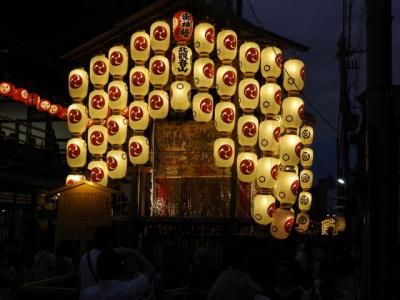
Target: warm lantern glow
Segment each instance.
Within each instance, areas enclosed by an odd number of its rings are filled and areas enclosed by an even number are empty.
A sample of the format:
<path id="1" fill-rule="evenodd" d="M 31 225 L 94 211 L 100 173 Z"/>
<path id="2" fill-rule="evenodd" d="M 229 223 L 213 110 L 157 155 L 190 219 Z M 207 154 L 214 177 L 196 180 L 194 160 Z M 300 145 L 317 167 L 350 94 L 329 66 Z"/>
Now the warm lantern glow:
<path id="1" fill-rule="evenodd" d="M 258 162 L 256 176 L 256 182 L 258 187 L 260 188 L 271 189 L 274 193 L 276 188 L 279 172 L 279 159 L 271 157 L 262 157 Z"/>
<path id="2" fill-rule="evenodd" d="M 214 160 L 215 164 L 217 167 L 226 168 L 230 168 L 233 164 L 235 156 L 235 145 L 234 141 L 230 138 L 217 138 L 214 142 Z"/>
<path id="3" fill-rule="evenodd" d="M 112 115 L 107 119 L 108 141 L 109 143 L 113 145 L 121 145 L 125 143 L 127 135 L 127 130 L 128 122 L 126 118 L 121 115 Z"/>
<path id="4" fill-rule="evenodd" d="M 283 136 L 282 135 L 280 142 L 280 154 L 281 164 L 285 166 L 294 166 L 298 165 L 300 158 L 301 150 L 303 149 L 303 145 L 300 138 L 296 135 L 287 134 Z"/>
<path id="5" fill-rule="evenodd" d="M 152 24 L 150 28 L 150 41 L 151 49 L 157 54 L 161 54 L 166 51 L 167 51 L 170 45 L 170 39 L 171 35 L 170 31 L 170 27 L 168 23 L 164 21 L 157 21 L 153 23 Z"/>
<path id="6" fill-rule="evenodd" d="M 237 161 L 237 169 L 238 179 L 243 182 L 254 182 L 256 178 L 257 163 L 258 159 L 256 154 L 251 152 L 242 152 L 238 154 Z"/>
<path id="7" fill-rule="evenodd" d="M 108 170 L 106 162 L 102 160 L 94 160 L 96 161 L 92 161 L 88 164 L 88 168 L 90 175 L 90 181 L 104 186 L 107 186 L 108 182 Z"/>
<path id="8" fill-rule="evenodd" d="M 137 66 L 133 68 L 132 68 L 129 76 L 130 80 L 129 82 L 130 92 L 133 96 L 138 97 L 136 96 L 142 97 L 146 96 L 149 90 L 149 70 L 142 66 Z"/>
<path id="9" fill-rule="evenodd" d="M 235 32 L 231 30 L 223 30 L 218 33 L 217 38 L 217 54 L 219 59 L 224 63 L 230 63 L 235 59 L 237 52 L 237 36 Z"/>
<path id="10" fill-rule="evenodd" d="M 191 40 L 193 33 L 194 22 L 192 14 L 187 11 L 183 10 L 181 10 L 174 14 L 173 21 L 173 36 L 175 40 L 179 43 L 185 44 L 189 42 Z"/>
<path id="11" fill-rule="evenodd" d="M 148 127 L 149 121 L 149 117 L 148 106 L 146 102 L 142 101 L 133 101 L 129 106 L 129 125 L 131 129 L 136 130 L 144 130 Z"/>
<path id="12" fill-rule="evenodd" d="M 100 54 L 102 55 L 97 55 L 91 59 L 90 64 L 90 80 L 94 87 L 98 89 L 102 89 L 107 83 L 109 78 L 109 62 L 107 58 L 104 54 Z"/>
<path id="13" fill-rule="evenodd" d="M 130 51 L 132 60 L 134 60 L 136 64 L 142 65 L 143 64 L 147 61 L 150 55 L 150 39 L 149 35 L 145 32 L 144 31 L 140 31 L 132 34 L 130 41 Z"/>
<path id="14" fill-rule="evenodd" d="M 259 130 L 259 147 L 261 151 L 266 152 L 266 151 L 271 152 L 272 155 L 279 155 L 280 145 L 279 143 L 281 136 L 280 121 L 276 120 L 265 120 L 260 123 Z"/>
<path id="15" fill-rule="evenodd" d="M 273 79 L 273 81 L 277 81 L 275 80 L 281 75 L 283 60 L 282 56 L 282 52 L 279 48 L 275 47 L 265 47 L 261 52 L 261 73 L 264 78 L 268 80 L 269 79 Z"/>
<path id="16" fill-rule="evenodd" d="M 299 176 L 294 172 L 279 172 L 278 181 L 276 189 L 276 194 L 277 198 L 281 203 L 282 204 L 288 204 L 293 205 L 296 200 L 299 190 L 298 191 L 299 185 Z"/>
<path id="17" fill-rule="evenodd" d="M 279 207 L 275 210 L 270 229 L 270 232 L 272 236 L 278 239 L 286 239 L 290 234 L 292 229 L 295 222 L 293 209 L 291 209 Z"/>
<path id="18" fill-rule="evenodd" d="M 103 90 L 93 90 L 89 95 L 88 101 L 89 111 L 90 118 L 95 119 L 105 119 L 107 116 L 109 104 L 109 98 L 107 93 Z"/>
<path id="19" fill-rule="evenodd" d="M 239 63 L 241 72 L 247 75 L 253 75 L 258 72 L 260 64 L 260 49 L 259 45 L 253 42 L 245 42 L 240 46 L 239 55 Z"/>
<path id="20" fill-rule="evenodd" d="M 311 170 L 307 169 L 303 169 L 300 173 L 300 184 L 301 188 L 305 191 L 307 191 L 310 189 L 311 189 L 313 182 L 313 173 Z"/>
<path id="21" fill-rule="evenodd" d="M 82 104 L 78 103 L 73 103 L 75 104 L 71 104 L 68 108 L 68 119 L 67 117 L 69 131 L 73 134 L 81 135 L 82 134 L 86 131 L 88 119 L 87 110 L 86 106 Z"/>
<path id="22" fill-rule="evenodd" d="M 195 27 L 194 34 L 194 45 L 196 52 L 200 54 L 200 56 L 203 55 L 207 55 L 211 53 L 213 51 L 215 43 L 215 31 L 214 26 L 208 23 L 200 23 Z"/>
<path id="23" fill-rule="evenodd" d="M 308 148 L 303 148 L 301 152 L 301 157 L 300 162 L 301 160 L 301 165 L 305 168 L 309 169 L 312 166 L 314 158 L 314 151 L 310 148 L 306 147 Z"/>
<path id="24" fill-rule="evenodd" d="M 253 115 L 244 115 L 239 118 L 237 127 L 238 141 L 241 146 L 253 146 L 257 143 L 258 135 L 258 119 Z"/>
<path id="25" fill-rule="evenodd" d="M 216 80 L 216 87 L 218 95 L 222 97 L 228 98 L 232 97 L 235 93 L 236 92 L 237 80 L 237 72 L 235 67 L 231 66 L 223 65 L 217 69 Z"/>
<path id="26" fill-rule="evenodd" d="M 148 162 L 149 158 L 150 146 L 149 140 L 144 136 L 132 136 L 129 140 L 129 158 L 131 163 L 137 165 L 142 165 Z"/>
<path id="27" fill-rule="evenodd" d="M 86 179 L 84 175 L 76 174 L 71 174 L 66 177 L 66 186 L 68 186 L 84 180 Z"/>
<path id="28" fill-rule="evenodd" d="M 171 65 L 172 73 L 176 76 L 178 76 L 185 77 L 190 75 L 192 68 L 192 50 L 188 47 L 183 45 L 179 45 L 179 46 L 173 48 L 172 53 L 171 61 Z"/>
<path id="29" fill-rule="evenodd" d="M 200 122 L 207 122 L 211 121 L 213 114 L 213 98 L 211 94 L 207 93 L 197 93 L 193 98 L 193 117 L 195 121 Z"/>
<path id="30" fill-rule="evenodd" d="M 110 82 L 108 86 L 109 106 L 112 110 L 116 110 L 121 111 L 127 106 L 128 98 L 128 91 L 127 84 L 124 82 L 120 80 L 116 80 L 111 82 Z"/>
<path id="31" fill-rule="evenodd" d="M 236 110 L 236 109 L 235 105 L 231 102 L 227 102 L 221 101 L 215 107 L 215 118 L 216 128 L 218 132 L 232 132 L 235 126 Z"/>
<path id="32" fill-rule="evenodd" d="M 276 115 L 280 113 L 281 106 L 282 100 L 282 93 L 281 88 L 278 84 L 274 83 L 266 83 L 261 87 L 260 96 L 260 108 L 262 113 L 266 115 Z"/>
<path id="33" fill-rule="evenodd" d="M 169 75 L 169 62 L 167 58 L 163 56 L 159 55 L 158 55 L 151 57 L 149 64 L 149 79 L 151 84 L 158 88 L 161 88 L 168 83 Z"/>
<path id="34" fill-rule="evenodd" d="M 127 49 L 123 46 L 119 45 L 113 47 L 109 49 L 108 56 L 110 70 L 110 74 L 115 78 L 118 79 L 122 79 L 123 76 L 126 75 L 128 68 L 129 58 Z"/>
<path id="35" fill-rule="evenodd" d="M 70 97 L 76 101 L 81 101 L 86 97 L 88 92 L 89 78 L 88 73 L 83 69 L 75 69 L 71 71 L 70 70 L 68 81 L 68 88 Z"/>
<path id="36" fill-rule="evenodd" d="M 297 216 L 296 221 L 296 230 L 301 233 L 308 231 L 310 220 L 310 218 L 308 214 L 304 212 L 300 212 Z"/>
<path id="37" fill-rule="evenodd" d="M 127 156 L 125 152 L 121 150 L 112 150 L 107 153 L 107 160 L 108 176 L 113 179 L 120 179 L 125 177 L 127 170 Z"/>
<path id="38" fill-rule="evenodd" d="M 169 98 L 168 93 L 162 90 L 154 90 L 149 93 L 148 98 L 148 109 L 150 117 L 154 119 L 162 119 L 167 117 L 169 109 Z"/>
<path id="39" fill-rule="evenodd" d="M 256 223 L 263 225 L 266 225 L 272 222 L 272 220 L 275 210 L 275 200 L 274 196 L 270 195 L 263 195 L 259 194 L 254 197 L 252 207 L 252 217 Z"/>
<path id="40" fill-rule="evenodd" d="M 88 129 L 88 146 L 89 152 L 93 155 L 102 155 L 107 151 L 108 141 L 108 133 L 107 128 L 102 125 L 94 125 Z"/>
<path id="41" fill-rule="evenodd" d="M 286 91 L 296 93 L 302 91 L 304 87 L 305 73 L 305 66 L 303 62 L 301 60 L 297 59 L 288 59 L 284 64 L 283 85 Z"/>
<path id="42" fill-rule="evenodd" d="M 195 85 L 198 89 L 203 91 L 208 89 L 211 88 L 214 82 L 215 70 L 214 63 L 211 59 L 207 58 L 200 58 L 195 61 L 194 66 L 194 71 L 193 76 Z"/>
<path id="43" fill-rule="evenodd" d="M 251 112 L 257 108 L 259 104 L 259 97 L 260 89 L 258 81 L 252 78 L 247 78 L 240 81 L 238 89 L 239 104 L 242 110 L 246 111 L 247 112 Z"/>
<path id="44" fill-rule="evenodd" d="M 298 129 L 302 125 L 304 114 L 304 103 L 302 99 L 298 97 L 288 97 L 283 100 L 282 109 L 282 123 L 283 127 L 288 128 Z"/>
<path id="45" fill-rule="evenodd" d="M 69 167 L 73 168 L 77 168 L 82 167 L 84 166 L 86 162 L 87 152 L 87 145 L 85 141 L 81 138 L 71 138 L 67 143 L 66 151 L 67 157 L 67 163 Z"/>
<path id="46" fill-rule="evenodd" d="M 300 130 L 300 136 L 302 141 L 305 146 L 310 146 L 313 142 L 314 134 L 314 130 L 312 126 L 304 125 L 303 125 Z"/>
<path id="47" fill-rule="evenodd" d="M 306 191 L 301 191 L 298 198 L 299 199 L 298 204 L 300 210 L 302 211 L 306 211 L 306 212 L 310 210 L 312 202 L 312 195 L 311 193 Z"/>
<path id="48" fill-rule="evenodd" d="M 185 111 L 190 107 L 191 93 L 191 84 L 185 81 L 174 81 L 171 85 L 170 95 L 171 103 L 171 107 L 176 111 L 180 112 Z"/>

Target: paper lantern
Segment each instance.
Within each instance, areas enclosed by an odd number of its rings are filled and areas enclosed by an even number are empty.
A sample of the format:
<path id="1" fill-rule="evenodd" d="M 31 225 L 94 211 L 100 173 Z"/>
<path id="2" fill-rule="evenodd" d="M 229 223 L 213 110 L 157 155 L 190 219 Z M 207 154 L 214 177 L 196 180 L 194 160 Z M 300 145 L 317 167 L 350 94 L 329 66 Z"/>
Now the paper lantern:
<path id="1" fill-rule="evenodd" d="M 17 88 L 16 91 L 17 91 L 16 93 L 18 98 L 15 100 L 25 103 L 25 101 L 27 101 L 29 97 L 29 93 L 26 89 L 22 88 Z"/>
<path id="2" fill-rule="evenodd" d="M 295 202 L 298 195 L 299 183 L 299 176 L 294 172 L 286 172 L 282 171 L 284 172 L 279 172 L 278 180 L 276 188 L 276 194 L 277 198 L 281 203 L 282 204 L 290 204 L 291 206 Z"/>
<path id="3" fill-rule="evenodd" d="M 304 114 L 304 103 L 302 99 L 298 97 L 288 97 L 284 99 L 282 106 L 282 123 L 283 127 L 288 128 L 298 129 L 302 125 Z"/>
<path id="4" fill-rule="evenodd" d="M 192 68 L 192 51 L 189 47 L 181 45 L 180 46 L 174 47 L 172 51 L 171 64 L 172 73 L 176 76 L 185 77 L 190 75 Z"/>
<path id="5" fill-rule="evenodd" d="M 240 81 L 239 84 L 238 90 L 239 104 L 242 110 L 247 112 L 251 112 L 257 108 L 259 104 L 259 94 L 260 90 L 258 81 L 252 78 L 247 78 Z"/>
<path id="6" fill-rule="evenodd" d="M 295 94 L 303 90 L 304 86 L 305 74 L 305 65 L 301 60 L 297 59 L 288 59 L 284 64 L 283 85 L 286 91 L 288 91 L 290 95 L 292 91 Z"/>
<path id="7" fill-rule="evenodd" d="M 282 100 L 282 93 L 281 88 L 278 84 L 274 83 L 266 83 L 261 87 L 260 94 L 260 108 L 262 113 L 266 115 L 276 115 L 280 113 L 281 106 Z"/>
<path id="8" fill-rule="evenodd" d="M 301 157 L 300 161 L 303 168 L 307 168 L 308 170 L 312 166 L 314 158 L 314 152 L 311 148 L 307 147 L 301 150 Z"/>
<path id="9" fill-rule="evenodd" d="M 191 84 L 185 81 L 175 81 L 171 84 L 170 95 L 171 103 L 171 107 L 176 111 L 181 112 L 186 110 L 190 107 L 191 93 Z"/>
<path id="10" fill-rule="evenodd" d="M 104 54 L 100 54 L 102 55 L 97 55 L 91 59 L 90 64 L 90 80 L 94 87 L 98 89 L 102 89 L 107 83 L 109 78 L 109 62 L 107 58 Z"/>
<path id="11" fill-rule="evenodd" d="M 261 188 L 270 189 L 274 192 L 276 188 L 277 184 L 278 177 L 279 171 L 279 159 L 271 157 L 263 157 L 258 160 L 256 176 L 256 182 L 258 187 Z"/>
<path id="12" fill-rule="evenodd" d="M 0 85 L 0 94 L 6 96 L 11 96 L 15 88 L 16 87 L 12 84 L 8 82 L 1 82 Z"/>
<path id="13" fill-rule="evenodd" d="M 108 56 L 109 63 L 110 73 L 116 79 L 122 79 L 123 76 L 126 75 L 128 70 L 129 58 L 127 49 L 123 46 L 122 45 L 118 45 L 113 47 L 109 49 Z"/>
<path id="14" fill-rule="evenodd" d="M 238 179 L 243 182 L 254 182 L 256 178 L 257 162 L 257 156 L 255 153 L 249 152 L 242 152 L 238 154 L 237 161 L 237 169 Z"/>
<path id="15" fill-rule="evenodd" d="M 162 119 L 167 117 L 169 109 L 169 100 L 168 93 L 162 90 L 154 90 L 149 93 L 148 98 L 148 109 L 150 117 L 154 119 Z"/>
<path id="16" fill-rule="evenodd" d="M 241 146 L 253 146 L 257 143 L 258 135 L 258 119 L 253 115 L 244 115 L 239 118 L 237 127 L 238 141 Z"/>
<path id="17" fill-rule="evenodd" d="M 304 212 L 300 212 L 297 216 L 296 221 L 296 231 L 301 232 L 299 233 L 304 233 L 308 231 L 310 220 L 310 218 L 308 214 Z"/>
<path id="18" fill-rule="evenodd" d="M 62 107 L 61 105 L 57 104 L 52 104 L 51 103 L 50 108 L 48 112 L 51 116 L 57 116 L 58 114 L 58 113 Z"/>
<path id="19" fill-rule="evenodd" d="M 200 58 L 195 61 L 194 66 L 193 80 L 195 85 L 199 90 L 203 91 L 208 89 L 211 88 L 214 82 L 214 63 L 211 59 L 207 58 Z"/>
<path id="20" fill-rule="evenodd" d="M 270 46 L 264 48 L 261 52 L 261 73 L 264 78 L 268 80 L 272 78 L 274 82 L 281 75 L 282 69 L 283 60 L 282 56 L 282 52 L 279 48 Z"/>
<path id="21" fill-rule="evenodd" d="M 102 155 L 107 151 L 108 141 L 108 133 L 107 128 L 106 128 L 102 125 L 94 125 L 88 129 L 88 148 L 89 152 L 93 155 Z"/>
<path id="22" fill-rule="evenodd" d="M 312 126 L 304 125 L 303 125 L 300 130 L 300 136 L 302 141 L 305 146 L 310 146 L 313 142 L 314 134 L 314 130 Z"/>
<path id="23" fill-rule="evenodd" d="M 67 143 L 66 149 L 67 159 L 67 163 L 69 167 L 73 168 L 77 168 L 82 167 L 86 164 L 87 150 L 87 145 L 85 141 L 81 138 L 71 138 Z"/>
<path id="24" fill-rule="evenodd" d="M 125 152 L 121 150 L 112 150 L 107 153 L 107 160 L 108 176 L 113 179 L 121 179 L 125 177 L 126 176 L 127 168 L 127 156 Z"/>
<path id="25" fill-rule="evenodd" d="M 75 104 L 71 104 L 68 108 L 68 127 L 69 131 L 73 134 L 77 134 L 81 135 L 82 134 L 86 131 L 88 119 L 87 111 L 87 107 L 82 104 L 78 103 L 73 103 Z"/>
<path id="26" fill-rule="evenodd" d="M 280 207 L 275 210 L 270 229 L 270 232 L 273 237 L 279 239 L 286 239 L 290 234 L 293 227 L 295 221 L 294 216 L 294 212 L 292 209 L 282 208 Z"/>
<path id="27" fill-rule="evenodd" d="M 163 56 L 159 55 L 158 55 L 151 57 L 149 64 L 149 82 L 157 88 L 160 89 L 165 85 L 168 83 L 169 75 L 169 62 L 167 58 Z"/>
<path id="28" fill-rule="evenodd" d="M 57 115 L 59 119 L 60 118 L 62 120 L 66 120 L 68 117 L 68 109 L 66 108 L 61 108 Z"/>
<path id="29" fill-rule="evenodd" d="M 236 110 L 236 109 L 235 105 L 231 102 L 220 101 L 215 107 L 215 120 L 216 128 L 218 132 L 232 132 L 235 126 Z"/>
<path id="30" fill-rule="evenodd" d="M 149 90 L 149 74 L 148 70 L 144 67 L 140 66 L 135 66 L 137 67 L 132 68 L 129 75 L 130 81 L 129 80 L 130 86 L 130 93 L 135 97 L 140 96 L 138 97 L 142 97 L 146 96 Z"/>
<path id="31" fill-rule="evenodd" d="M 207 122 L 211 121 L 213 114 L 213 98 L 211 94 L 207 93 L 197 93 L 193 98 L 193 117 L 195 121 L 200 122 Z"/>
<path id="32" fill-rule="evenodd" d="M 214 142 L 214 161 L 216 166 L 222 168 L 230 168 L 233 164 L 235 156 L 235 145 L 234 141 L 230 138 L 217 138 Z"/>
<path id="33" fill-rule="evenodd" d="M 218 57 L 222 62 L 226 64 L 230 63 L 235 59 L 237 52 L 237 36 L 235 32 L 231 30 L 223 30 L 218 33 L 217 38 L 217 53 Z"/>
<path id="34" fill-rule="evenodd" d="M 88 164 L 89 176 L 90 181 L 104 186 L 107 186 L 108 182 L 108 170 L 106 162 L 102 160 L 94 160 L 96 161 L 92 161 Z"/>
<path id="35" fill-rule="evenodd" d="M 170 27 L 168 23 L 164 21 L 157 21 L 153 23 L 152 24 L 150 28 L 150 41 L 151 49 L 157 54 L 161 54 L 166 51 L 167 51 L 170 45 Z"/>
<path id="36" fill-rule="evenodd" d="M 215 42 L 215 31 L 214 26 L 208 23 L 200 23 L 195 27 L 194 34 L 194 45 L 196 52 L 200 54 L 200 56 L 209 54 L 213 51 Z"/>
<path id="37" fill-rule="evenodd" d="M 41 99 L 37 102 L 36 107 L 39 112 L 47 112 L 49 111 L 51 106 L 51 102 L 49 100 L 45 99 Z"/>
<path id="38" fill-rule="evenodd" d="M 241 45 L 241 46 L 239 50 L 239 64 L 241 72 L 245 74 L 250 76 L 255 74 L 259 70 L 260 62 L 260 49 L 259 45 L 253 42 L 246 42 Z"/>
<path id="39" fill-rule="evenodd" d="M 71 174 L 66 177 L 66 186 L 72 185 L 79 182 L 84 180 L 86 179 L 84 175 L 76 174 Z"/>
<path id="40" fill-rule="evenodd" d="M 136 130 L 144 130 L 148 127 L 149 121 L 149 117 L 148 106 L 146 102 L 142 101 L 133 101 L 129 106 L 129 125 L 131 129 Z"/>
<path id="41" fill-rule="evenodd" d="M 307 190 L 311 189 L 313 182 L 313 173 L 311 170 L 307 169 L 303 169 L 300 173 L 300 187 L 305 191 L 309 191 Z"/>
<path id="42" fill-rule="evenodd" d="M 254 197 L 252 205 L 252 217 L 256 223 L 263 225 L 266 225 L 272 222 L 272 220 L 275 210 L 275 200 L 274 196 L 270 195 L 265 195 L 259 194 Z"/>
<path id="43" fill-rule="evenodd" d="M 173 21 L 173 36 L 175 40 L 179 43 L 183 43 L 184 44 L 190 42 L 191 39 L 193 34 L 193 26 L 194 28 L 193 21 L 194 23 L 192 14 L 187 11 L 183 10 L 181 10 L 174 14 Z"/>
<path id="44" fill-rule="evenodd" d="M 108 93 L 109 103 L 108 101 L 109 107 L 113 110 L 121 111 L 127 106 L 128 98 L 128 88 L 126 83 L 120 80 L 115 80 L 111 82 L 110 82 L 108 86 Z"/>
<path id="45" fill-rule="evenodd" d="M 130 40 L 130 46 L 131 56 L 132 60 L 134 60 L 136 64 L 142 65 L 143 64 L 147 61 L 150 55 L 150 38 L 149 36 L 146 32 L 142 31 L 141 31 L 133 33 Z"/>
<path id="46" fill-rule="evenodd" d="M 129 158 L 131 163 L 135 165 L 142 165 L 148 162 L 149 158 L 150 146 L 149 140 L 144 136 L 132 136 L 129 140 Z"/>
<path id="47" fill-rule="evenodd" d="M 32 101 L 30 105 L 32 106 L 36 106 L 37 102 L 39 102 L 41 98 L 40 95 L 39 95 L 35 93 L 31 93 L 31 97 Z"/>
<path id="48" fill-rule="evenodd" d="M 76 101 L 81 101 L 87 96 L 89 81 L 89 77 L 87 72 L 82 68 L 80 69 L 75 69 L 71 71 L 70 70 L 68 81 L 69 82 L 68 87 L 70 97 Z"/>
<path id="49" fill-rule="evenodd" d="M 125 143 L 127 135 L 127 129 L 128 123 L 127 119 L 120 115 L 112 115 L 107 119 L 108 141 L 110 144 L 115 145 L 121 145 Z"/>
<path id="50" fill-rule="evenodd" d="M 93 90 L 89 95 L 88 102 L 89 110 L 89 114 L 92 119 L 105 119 L 107 116 L 109 104 L 109 97 L 107 93 L 103 90 Z"/>
<path id="51" fill-rule="evenodd" d="M 216 87 L 218 95 L 222 97 L 228 98 L 233 96 L 234 95 L 236 91 L 237 81 L 237 73 L 236 69 L 232 66 L 228 66 L 224 65 L 217 69 L 216 80 Z"/>
<path id="52" fill-rule="evenodd" d="M 259 147 L 261 151 L 266 152 L 271 152 L 272 155 L 279 155 L 280 146 L 279 142 L 281 137 L 281 133 L 280 122 L 277 120 L 265 120 L 260 123 L 259 128 Z"/>
<path id="53" fill-rule="evenodd" d="M 301 191 L 298 198 L 298 206 L 301 211 L 309 211 L 311 207 L 312 203 L 312 195 L 310 192 L 306 191 Z"/>
<path id="54" fill-rule="evenodd" d="M 294 166 L 298 165 L 300 158 L 301 150 L 303 149 L 303 145 L 300 138 L 296 135 L 287 134 L 283 136 L 282 136 L 280 140 L 280 154 L 281 164 L 285 166 Z"/>

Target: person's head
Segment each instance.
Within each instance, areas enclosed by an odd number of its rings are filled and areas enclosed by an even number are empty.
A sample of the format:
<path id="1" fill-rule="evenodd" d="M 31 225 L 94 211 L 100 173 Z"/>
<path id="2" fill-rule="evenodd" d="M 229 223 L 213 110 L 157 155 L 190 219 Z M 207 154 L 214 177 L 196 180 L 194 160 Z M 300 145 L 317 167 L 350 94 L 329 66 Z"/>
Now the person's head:
<path id="1" fill-rule="evenodd" d="M 112 280 L 119 279 L 121 275 L 122 269 L 122 262 L 120 257 L 118 253 L 114 249 L 110 248 L 111 249 L 106 249 L 102 251 L 99 255 L 97 259 L 97 274 L 101 280 Z"/>
<path id="2" fill-rule="evenodd" d="M 103 226 L 97 227 L 94 233 L 94 238 L 95 246 L 99 249 L 105 249 L 113 246 L 113 245 L 115 238 L 115 234 L 114 229 L 110 226 L 105 225 Z"/>

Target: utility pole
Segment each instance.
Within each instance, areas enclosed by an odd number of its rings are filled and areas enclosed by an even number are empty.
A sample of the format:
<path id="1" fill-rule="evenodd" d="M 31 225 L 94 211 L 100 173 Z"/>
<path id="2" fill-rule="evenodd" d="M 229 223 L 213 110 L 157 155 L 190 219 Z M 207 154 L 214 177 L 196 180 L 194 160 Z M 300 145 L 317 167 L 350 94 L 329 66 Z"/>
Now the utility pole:
<path id="1" fill-rule="evenodd" d="M 366 0 L 367 18 L 367 180 L 368 184 L 367 203 L 368 208 L 365 218 L 365 236 L 364 259 L 366 263 L 367 283 L 363 288 L 364 295 L 363 299 L 394 299 L 398 299 L 398 276 L 397 272 L 398 262 L 397 243 L 398 195 L 398 171 L 397 136 L 395 118 L 395 109 L 392 93 L 392 59 L 391 0 Z"/>

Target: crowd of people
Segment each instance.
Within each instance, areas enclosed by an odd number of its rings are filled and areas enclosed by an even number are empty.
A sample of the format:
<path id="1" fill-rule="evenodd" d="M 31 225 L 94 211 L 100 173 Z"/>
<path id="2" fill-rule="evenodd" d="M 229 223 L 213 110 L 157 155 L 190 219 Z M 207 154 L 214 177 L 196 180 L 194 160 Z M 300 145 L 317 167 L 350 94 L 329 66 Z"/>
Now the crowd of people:
<path id="1" fill-rule="evenodd" d="M 68 245 L 61 243 L 52 251 L 51 244 L 44 241 L 35 254 L 27 247 L 8 241 L 0 244 L 0 300 L 11 300 L 18 299 L 18 289 L 22 284 L 68 274 L 77 276 L 79 282 L 77 299 L 86 300 L 104 299 L 179 300 L 191 299 L 196 300 L 206 299 L 211 300 L 227 299 L 278 300 L 360 300 L 360 274 L 358 269 L 360 256 L 354 244 L 344 243 L 337 245 L 333 243 L 323 243 L 300 240 L 296 242 L 296 251 L 291 255 L 273 261 L 263 248 L 251 249 L 246 252 L 232 250 L 231 256 L 223 268 L 217 268 L 213 262 L 211 253 L 207 247 L 199 247 L 194 251 L 192 260 L 184 276 L 186 285 L 180 288 L 164 286 L 163 271 L 158 269 L 144 256 L 134 249 L 119 247 L 115 243 L 115 234 L 112 227 L 102 226 L 96 229 L 94 236 L 94 247 L 88 251 L 75 264 Z"/>

